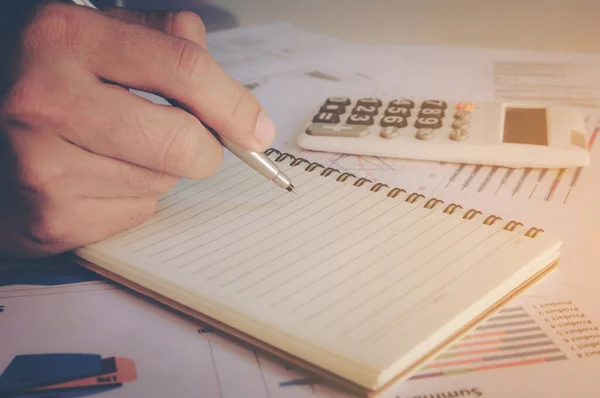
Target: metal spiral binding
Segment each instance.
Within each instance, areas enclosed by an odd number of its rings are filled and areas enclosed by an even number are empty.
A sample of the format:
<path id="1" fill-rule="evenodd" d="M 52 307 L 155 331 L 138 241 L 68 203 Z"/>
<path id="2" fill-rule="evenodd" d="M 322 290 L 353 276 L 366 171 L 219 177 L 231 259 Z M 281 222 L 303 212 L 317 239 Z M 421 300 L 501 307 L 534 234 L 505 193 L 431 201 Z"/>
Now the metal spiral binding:
<path id="1" fill-rule="evenodd" d="M 523 226 L 523 224 L 519 222 L 513 221 L 509 221 L 504 228 L 505 230 L 513 232 L 518 226 Z"/>
<path id="2" fill-rule="evenodd" d="M 378 192 L 380 190 L 385 187 L 388 188 L 390 187 L 386 184 L 382 183 L 377 183 L 373 185 L 373 186 L 370 190 L 374 192 Z"/>
<path id="3" fill-rule="evenodd" d="M 356 178 L 356 176 L 354 174 L 345 172 L 346 173 L 343 173 L 335 180 L 341 182 L 347 182 L 345 181 L 349 178 Z"/>
<path id="4" fill-rule="evenodd" d="M 542 229 L 534 228 L 530 228 L 524 235 L 530 238 L 534 238 L 540 233 L 545 231 Z"/>
<path id="5" fill-rule="evenodd" d="M 442 200 L 434 198 L 428 200 L 424 207 L 428 209 L 432 209 L 435 208 L 436 205 L 440 203 L 444 203 Z"/>
<path id="6" fill-rule="evenodd" d="M 392 198 L 396 198 L 399 194 L 403 193 L 407 193 L 407 191 L 403 189 L 399 188 L 393 188 L 388 192 L 387 196 Z"/>
<path id="7" fill-rule="evenodd" d="M 346 172 L 341 172 L 337 169 L 325 166 L 317 162 L 310 162 L 309 160 L 286 153 L 281 152 L 274 148 L 269 148 L 264 153 L 268 156 L 275 153 L 277 156 L 274 161 L 279 163 L 288 159 L 292 159 L 290 166 L 296 167 L 303 163 L 307 163 L 305 170 L 309 172 L 314 172 L 318 167 L 323 169 L 320 173 L 321 176 L 327 177 L 334 173 L 340 174 L 335 180 L 339 182 L 348 182 L 348 179 L 353 178 L 357 180 L 352 185 L 357 187 L 361 187 L 367 183 L 373 183 L 370 179 L 364 178 L 358 178 L 354 174 Z M 378 192 L 385 188 L 389 188 L 387 197 L 394 198 L 403 193 L 408 195 L 405 200 L 407 203 L 415 203 L 420 199 L 426 197 L 418 193 L 409 193 L 405 190 L 397 187 L 391 188 L 386 184 L 382 183 L 374 183 L 370 190 L 373 192 Z M 469 209 L 463 214 L 462 218 L 466 220 L 472 220 L 478 215 L 484 215 L 481 211 L 474 209 Z M 521 223 L 511 219 L 502 229 L 513 233 L 516 228 L 525 226 Z M 444 208 L 443 213 L 451 215 L 455 213 L 458 209 L 464 209 L 460 204 L 450 203 Z M 443 201 L 437 198 L 431 198 L 422 206 L 427 209 L 433 209 L 439 204 L 444 204 Z M 533 227 L 527 230 L 524 235 L 529 238 L 535 238 L 545 230 Z M 483 220 L 482 224 L 490 226 L 503 219 L 495 215 L 489 215 Z"/>
<path id="8" fill-rule="evenodd" d="M 406 202 L 413 203 L 414 203 L 420 198 L 425 198 L 425 196 L 421 194 L 416 193 L 412 193 L 406 198 Z"/>
<path id="9" fill-rule="evenodd" d="M 359 178 L 359 179 L 355 181 L 353 185 L 359 187 L 360 187 L 365 184 L 363 183 L 370 182 L 372 183 L 372 181 L 366 178 Z"/>
<path id="10" fill-rule="evenodd" d="M 453 214 L 456 210 L 460 208 L 460 209 L 464 208 L 462 206 L 452 203 L 445 208 L 443 212 L 447 214 Z"/>
<path id="11" fill-rule="evenodd" d="M 503 219 L 500 217 L 498 217 L 494 215 L 490 215 L 485 219 L 483 223 L 487 225 L 492 225 L 497 221 Z"/>
<path id="12" fill-rule="evenodd" d="M 479 211 L 474 209 L 470 209 L 463 215 L 463 219 L 472 220 L 476 215 L 481 214 L 483 213 Z"/>

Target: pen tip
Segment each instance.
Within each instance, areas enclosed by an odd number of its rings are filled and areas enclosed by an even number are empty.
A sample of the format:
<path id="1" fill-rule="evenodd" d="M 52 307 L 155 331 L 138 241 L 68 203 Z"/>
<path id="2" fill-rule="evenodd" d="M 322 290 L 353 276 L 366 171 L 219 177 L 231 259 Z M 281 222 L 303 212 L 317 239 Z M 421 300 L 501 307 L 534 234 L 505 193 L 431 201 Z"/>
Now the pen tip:
<path id="1" fill-rule="evenodd" d="M 294 186 L 290 184 L 287 188 L 288 191 L 290 192 L 297 193 L 297 192 Z"/>

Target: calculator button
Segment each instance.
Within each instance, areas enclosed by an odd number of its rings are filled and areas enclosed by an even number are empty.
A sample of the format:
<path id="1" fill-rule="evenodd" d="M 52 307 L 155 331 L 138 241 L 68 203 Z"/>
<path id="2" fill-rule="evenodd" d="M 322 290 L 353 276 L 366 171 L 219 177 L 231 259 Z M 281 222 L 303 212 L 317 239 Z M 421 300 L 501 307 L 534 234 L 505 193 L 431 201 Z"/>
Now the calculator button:
<path id="1" fill-rule="evenodd" d="M 471 117 L 471 112 L 466 110 L 459 110 L 454 114 L 454 118 L 457 119 L 470 119 Z"/>
<path id="2" fill-rule="evenodd" d="M 327 112 L 320 112 L 314 116 L 312 121 L 316 123 L 339 123 L 340 121 L 339 115 L 337 113 Z"/>
<path id="3" fill-rule="evenodd" d="M 345 113 L 346 109 L 345 105 L 339 104 L 324 104 L 320 109 L 321 112 L 329 112 L 338 114 L 342 114 Z"/>
<path id="4" fill-rule="evenodd" d="M 367 126 L 359 125 L 337 125 L 317 123 L 314 123 L 309 125 L 306 131 L 308 134 L 318 136 L 327 136 L 350 137 L 360 137 L 364 136 L 368 134 Z"/>
<path id="5" fill-rule="evenodd" d="M 373 116 L 369 115 L 353 114 L 351 114 L 348 118 L 346 122 L 347 124 L 362 125 L 366 125 L 368 126 L 373 124 L 374 122 Z"/>
<path id="6" fill-rule="evenodd" d="M 351 102 L 349 98 L 345 97 L 330 97 L 326 100 L 326 104 L 336 104 L 343 105 L 345 106 L 350 104 Z"/>
<path id="7" fill-rule="evenodd" d="M 428 101 L 424 101 L 421 105 L 421 108 L 435 108 L 444 110 L 447 108 L 447 104 L 445 101 L 435 100 L 426 100 Z"/>
<path id="8" fill-rule="evenodd" d="M 380 120 L 380 125 L 383 127 L 390 127 L 403 128 L 407 126 L 408 124 L 407 119 L 403 117 L 399 116 L 385 116 Z"/>
<path id="9" fill-rule="evenodd" d="M 362 98 L 357 101 L 357 105 L 368 106 L 372 106 L 379 107 L 382 105 L 382 101 L 380 99 L 374 98 Z"/>
<path id="10" fill-rule="evenodd" d="M 398 107 L 410 109 L 414 108 L 414 101 L 406 99 L 397 99 L 390 101 L 390 102 L 388 106 L 391 107 Z"/>
<path id="11" fill-rule="evenodd" d="M 378 110 L 377 106 L 373 105 L 357 105 L 352 111 L 353 114 L 364 115 L 368 115 L 373 116 L 377 115 L 378 111 Z"/>
<path id="12" fill-rule="evenodd" d="M 390 126 L 386 127 L 383 127 L 381 130 L 380 135 L 382 138 L 391 139 L 399 137 L 402 130 L 396 127 Z"/>
<path id="13" fill-rule="evenodd" d="M 474 107 L 474 104 L 471 102 L 466 102 L 462 101 L 457 104 L 456 108 L 459 110 L 472 111 Z"/>
<path id="14" fill-rule="evenodd" d="M 434 117 L 438 118 L 442 118 L 446 115 L 445 114 L 444 110 L 439 108 L 422 108 L 419 113 L 418 116 L 420 118 Z"/>
<path id="15" fill-rule="evenodd" d="M 385 110 L 385 116 L 400 116 L 406 118 L 410 117 L 411 116 L 411 112 L 410 108 L 391 106 Z"/>
<path id="16" fill-rule="evenodd" d="M 442 120 L 438 118 L 434 117 L 421 117 L 416 120 L 415 125 L 416 129 L 426 128 L 437 129 L 441 127 L 442 125 Z"/>
<path id="17" fill-rule="evenodd" d="M 470 120 L 468 119 L 463 119 L 455 119 L 452 124 L 452 128 L 459 128 L 468 129 L 470 126 Z"/>
<path id="18" fill-rule="evenodd" d="M 415 137 L 420 140 L 430 140 L 434 138 L 435 138 L 435 132 L 433 129 L 429 128 L 421 128 L 416 132 Z"/>
<path id="19" fill-rule="evenodd" d="M 451 140 L 458 141 L 462 141 L 467 139 L 469 135 L 467 129 L 461 128 L 455 128 L 453 129 L 452 129 L 450 134 L 449 137 Z"/>

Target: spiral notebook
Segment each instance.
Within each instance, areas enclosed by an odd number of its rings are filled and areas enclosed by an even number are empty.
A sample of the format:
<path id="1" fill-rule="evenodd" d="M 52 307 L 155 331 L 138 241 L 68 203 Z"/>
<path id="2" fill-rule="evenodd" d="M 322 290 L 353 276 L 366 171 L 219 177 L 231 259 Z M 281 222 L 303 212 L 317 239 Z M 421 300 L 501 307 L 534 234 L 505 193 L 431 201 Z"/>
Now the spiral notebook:
<path id="1" fill-rule="evenodd" d="M 157 211 L 148 222 L 109 239 L 75 250 L 80 262 L 90 268 L 271 353 L 367 395 L 379 392 L 393 381 L 406 379 L 430 358 L 556 265 L 561 242 L 540 229 L 449 203 L 371 181 L 274 150 L 268 152 L 299 190 L 297 195 L 282 190 L 233 157 L 226 160 L 216 175 L 203 181 L 182 180 L 172 191 L 161 197 Z"/>

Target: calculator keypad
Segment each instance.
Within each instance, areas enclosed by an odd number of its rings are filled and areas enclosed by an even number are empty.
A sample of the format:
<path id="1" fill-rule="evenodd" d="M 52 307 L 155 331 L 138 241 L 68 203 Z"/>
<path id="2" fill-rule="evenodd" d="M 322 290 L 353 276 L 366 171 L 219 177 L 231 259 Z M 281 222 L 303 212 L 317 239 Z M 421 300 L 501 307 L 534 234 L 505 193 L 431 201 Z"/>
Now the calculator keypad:
<path id="1" fill-rule="evenodd" d="M 410 109 L 413 109 L 415 105 L 414 101 L 407 99 L 398 99 L 390 101 L 389 106 L 390 107 L 398 107 Z"/>
<path id="2" fill-rule="evenodd" d="M 423 128 L 416 131 L 415 137 L 420 140 L 424 140 L 426 141 L 431 140 L 436 137 L 435 136 L 435 130 L 430 128 Z"/>
<path id="3" fill-rule="evenodd" d="M 374 116 L 378 114 L 378 107 L 374 105 L 358 105 L 352 110 L 352 114 L 363 115 L 367 115 Z"/>
<path id="4" fill-rule="evenodd" d="M 377 107 L 377 108 L 382 106 L 382 102 L 380 99 L 374 98 L 360 98 L 362 99 L 357 100 L 357 105 L 360 106 L 373 106 Z"/>
<path id="5" fill-rule="evenodd" d="M 401 132 L 401 129 L 396 127 L 390 126 L 388 127 L 384 127 L 381 129 L 380 136 L 387 139 L 391 139 L 399 137 Z"/>
<path id="6" fill-rule="evenodd" d="M 400 116 L 404 118 L 407 118 L 411 116 L 411 110 L 410 108 L 394 106 L 390 106 L 385 110 L 384 115 L 387 116 Z"/>
<path id="7" fill-rule="evenodd" d="M 385 116 L 380 120 L 380 125 L 383 127 L 391 127 L 389 126 L 395 127 L 399 129 L 406 127 L 408 124 L 408 122 L 406 118 L 401 116 Z"/>
<path id="8" fill-rule="evenodd" d="M 331 112 L 319 112 L 313 117 L 312 121 L 315 123 L 338 123 L 340 122 L 340 118 L 339 114 Z"/>
<path id="9" fill-rule="evenodd" d="M 351 101 L 349 98 L 343 97 L 329 97 L 326 101 L 327 104 L 336 104 L 345 106 L 350 105 Z"/>
<path id="10" fill-rule="evenodd" d="M 307 128 L 306 133 L 317 136 L 348 137 L 365 137 L 371 135 L 390 140 L 407 137 L 423 141 L 428 141 L 436 139 L 443 139 L 455 141 L 463 141 L 469 138 L 470 121 L 474 104 L 467 102 L 450 103 L 440 100 L 431 100 L 417 101 L 405 98 L 392 99 L 387 101 L 377 98 L 364 98 L 352 99 L 345 97 L 330 97 L 323 102 L 317 112 L 313 115 L 312 122 Z"/>
<path id="11" fill-rule="evenodd" d="M 354 113 L 350 115 L 349 115 L 347 120 L 346 123 L 349 124 L 354 124 L 370 126 L 370 125 L 374 124 L 374 119 L 372 115 L 364 114 L 360 114 Z"/>
<path id="12" fill-rule="evenodd" d="M 428 117 L 419 117 L 416 121 L 414 126 L 418 129 L 425 128 L 438 129 L 442 127 L 442 118 L 439 118 L 432 116 Z"/>
<path id="13" fill-rule="evenodd" d="M 325 113 L 329 113 L 342 114 L 346 112 L 346 106 L 339 104 L 329 104 L 325 103 L 320 109 L 320 112 Z"/>
<path id="14" fill-rule="evenodd" d="M 468 138 L 468 132 L 466 129 L 462 128 L 453 128 L 451 132 L 449 138 L 454 141 L 462 141 Z"/>
<path id="15" fill-rule="evenodd" d="M 368 134 L 367 130 L 367 126 L 355 125 L 337 125 L 331 124 L 313 123 L 308 126 L 307 132 L 312 135 L 319 136 L 330 136 L 353 137 L 360 137 L 364 136 Z"/>

